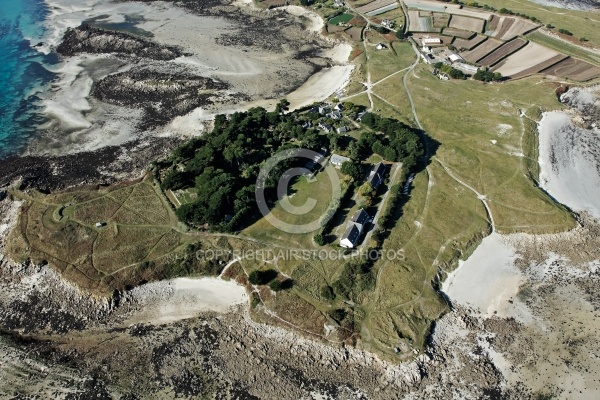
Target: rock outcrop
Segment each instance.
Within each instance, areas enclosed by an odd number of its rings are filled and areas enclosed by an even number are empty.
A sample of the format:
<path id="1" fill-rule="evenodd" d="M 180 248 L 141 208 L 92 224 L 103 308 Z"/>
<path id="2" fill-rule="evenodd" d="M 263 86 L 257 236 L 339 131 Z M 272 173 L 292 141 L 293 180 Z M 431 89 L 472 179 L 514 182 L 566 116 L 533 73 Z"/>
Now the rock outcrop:
<path id="1" fill-rule="evenodd" d="M 107 53 L 115 54 L 121 57 L 130 57 L 132 56 L 165 61 L 172 60 L 183 55 L 181 51 L 175 47 L 160 45 L 147 40 L 120 32 L 108 31 L 103 29 L 92 27 L 86 24 L 82 24 L 81 26 L 67 30 L 60 45 L 57 47 L 56 51 L 63 56 L 73 56 L 82 53 L 102 54 Z"/>

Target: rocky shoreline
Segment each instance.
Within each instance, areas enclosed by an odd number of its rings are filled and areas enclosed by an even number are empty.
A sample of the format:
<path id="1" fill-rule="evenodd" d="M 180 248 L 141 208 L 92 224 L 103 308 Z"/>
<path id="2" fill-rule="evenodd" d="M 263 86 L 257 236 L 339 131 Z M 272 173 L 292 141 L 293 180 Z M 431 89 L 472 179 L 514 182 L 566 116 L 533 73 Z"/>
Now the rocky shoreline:
<path id="1" fill-rule="evenodd" d="M 149 160 L 159 159 L 169 154 L 182 141 L 175 138 L 155 138 L 151 139 L 140 139 L 129 142 L 121 146 L 108 146 L 96 151 L 89 151 L 60 156 L 40 155 L 10 156 L 0 162 L 0 188 L 6 187 L 16 181 L 22 181 L 23 186 L 27 186 L 47 192 L 65 189 L 73 186 L 86 185 L 110 184 L 120 181 L 143 176 L 149 166 Z"/>

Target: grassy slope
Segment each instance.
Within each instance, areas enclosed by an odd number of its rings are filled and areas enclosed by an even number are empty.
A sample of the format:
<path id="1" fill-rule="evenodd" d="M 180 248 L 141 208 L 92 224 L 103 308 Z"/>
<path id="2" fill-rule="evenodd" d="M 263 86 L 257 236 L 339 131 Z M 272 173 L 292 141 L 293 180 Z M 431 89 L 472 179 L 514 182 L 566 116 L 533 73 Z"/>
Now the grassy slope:
<path id="1" fill-rule="evenodd" d="M 458 176 L 488 198 L 499 232 L 523 231 L 528 232 L 550 232 L 564 230 L 574 225 L 571 217 L 534 186 L 524 173 L 525 158 L 523 154 L 523 122 L 520 116 L 520 110 L 528 110 L 533 104 L 547 110 L 561 108 L 553 93 L 555 86 L 536 77 L 501 84 L 485 85 L 475 81 L 441 81 L 430 74 L 427 67 L 420 65 L 410 83 L 410 88 L 422 123 L 427 131 L 442 144 L 436 156 Z M 452 103 L 446 100 L 452 98 Z"/>
<path id="2" fill-rule="evenodd" d="M 538 31 L 534 31 L 526 37 L 533 42 L 537 43 L 562 53 L 591 63 L 600 67 L 600 54 L 594 53 L 562 40 L 557 39 Z M 597 29 L 600 30 L 600 24 L 597 24 Z M 600 43 L 600 41 L 596 41 L 595 43 Z"/>

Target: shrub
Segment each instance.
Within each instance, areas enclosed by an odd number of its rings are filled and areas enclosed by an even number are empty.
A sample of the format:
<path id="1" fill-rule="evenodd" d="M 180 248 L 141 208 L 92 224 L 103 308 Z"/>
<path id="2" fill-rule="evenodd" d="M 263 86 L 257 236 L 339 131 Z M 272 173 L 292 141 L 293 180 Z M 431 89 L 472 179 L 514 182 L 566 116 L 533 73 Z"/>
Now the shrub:
<path id="1" fill-rule="evenodd" d="M 320 246 L 321 246 L 325 245 L 325 241 L 322 233 L 317 233 L 316 235 L 315 233 L 314 239 L 315 243 L 316 243 Z"/>
<path id="2" fill-rule="evenodd" d="M 561 28 L 557 31 L 560 33 L 565 35 L 572 36 L 573 34 L 569 31 L 567 29 Z"/>
<path id="3" fill-rule="evenodd" d="M 339 323 L 345 319 L 347 313 L 346 312 L 344 309 L 334 309 L 329 312 L 330 317 Z"/>
<path id="4" fill-rule="evenodd" d="M 332 287 L 328 285 L 326 285 L 322 287 L 321 292 L 321 296 L 326 299 L 331 301 L 335 299 L 336 296 Z"/>
<path id="5" fill-rule="evenodd" d="M 293 280 L 291 279 L 286 279 L 282 281 L 276 280 L 271 281 L 269 285 L 270 289 L 276 292 L 289 289 L 293 287 Z"/>
<path id="6" fill-rule="evenodd" d="M 278 274 L 277 271 L 271 269 L 269 270 L 256 270 L 250 273 L 248 279 L 251 284 L 256 285 L 262 285 L 266 284 L 270 282 L 277 277 Z"/>

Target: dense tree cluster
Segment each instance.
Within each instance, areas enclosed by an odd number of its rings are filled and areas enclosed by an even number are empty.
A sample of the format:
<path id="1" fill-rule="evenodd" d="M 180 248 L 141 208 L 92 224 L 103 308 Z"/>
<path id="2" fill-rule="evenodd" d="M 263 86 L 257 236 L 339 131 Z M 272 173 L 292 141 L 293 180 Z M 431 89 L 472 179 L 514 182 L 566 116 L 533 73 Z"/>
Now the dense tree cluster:
<path id="1" fill-rule="evenodd" d="M 304 130 L 292 115 L 282 114 L 289 103 L 282 101 L 275 112 L 268 112 L 262 108 L 253 108 L 246 112 L 238 112 L 229 116 L 219 115 L 215 118 L 214 129 L 202 137 L 185 143 L 174 152 L 172 165 L 163 177 L 161 185 L 164 190 L 195 188 L 196 200 L 183 205 L 177 209 L 177 214 L 180 219 L 197 226 L 208 224 L 214 229 L 232 231 L 240 228 L 243 221 L 256 212 L 255 192 L 257 179 L 262 163 L 275 154 L 286 149 L 299 148 L 317 149 L 327 144 L 327 139 L 316 129 Z M 302 160 L 293 159 L 277 164 L 265 185 L 265 192 L 273 191 L 281 173 Z"/>
<path id="2" fill-rule="evenodd" d="M 358 160 L 362 159 L 367 155 L 371 153 L 377 153 L 386 160 L 395 162 L 402 161 L 404 170 L 412 170 L 416 165 L 417 159 L 423 155 L 423 147 L 417 130 L 395 119 L 387 118 L 371 113 L 367 113 L 362 117 L 361 122 L 375 131 L 380 133 L 370 132 L 364 133 L 358 141 L 350 143 L 348 149 L 351 158 Z"/>
<path id="3" fill-rule="evenodd" d="M 504 78 L 502 76 L 499 72 L 493 72 L 488 70 L 480 69 L 474 74 L 473 78 L 480 81 L 487 82 L 496 81 L 500 81 Z"/>

